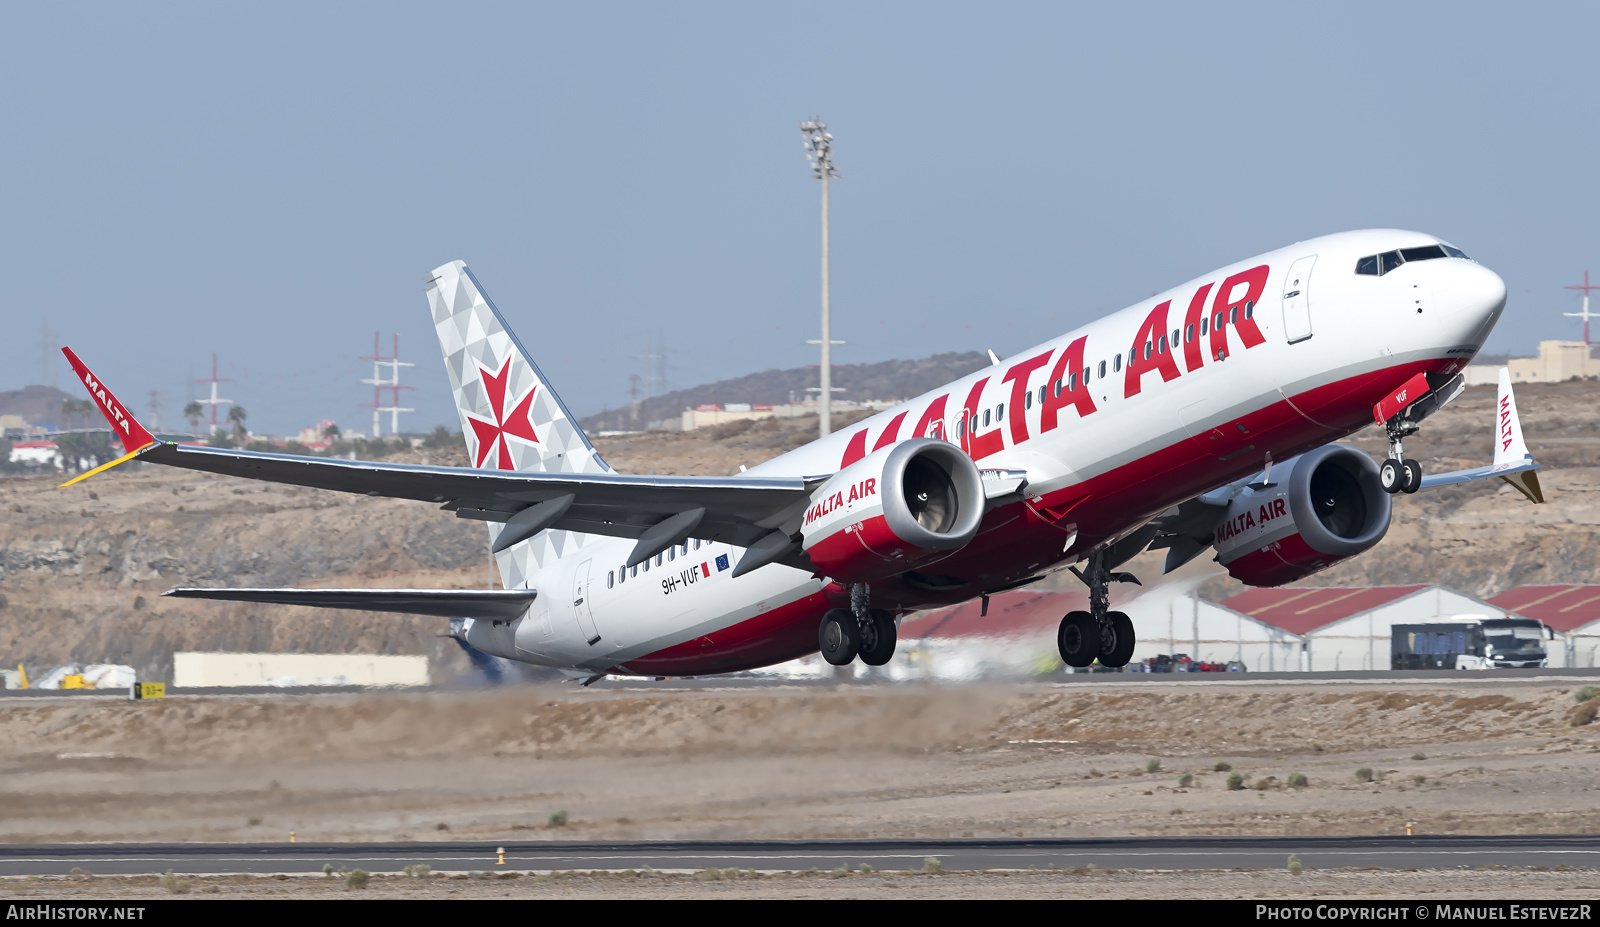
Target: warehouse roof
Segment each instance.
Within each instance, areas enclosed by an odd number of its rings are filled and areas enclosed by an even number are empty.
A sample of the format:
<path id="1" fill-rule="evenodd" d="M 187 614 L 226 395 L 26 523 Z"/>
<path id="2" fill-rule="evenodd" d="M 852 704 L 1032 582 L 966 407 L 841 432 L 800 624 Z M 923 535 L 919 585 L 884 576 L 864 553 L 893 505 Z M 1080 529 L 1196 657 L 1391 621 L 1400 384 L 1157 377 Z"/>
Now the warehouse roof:
<path id="1" fill-rule="evenodd" d="M 1600 620 L 1600 585 L 1537 585 L 1521 586 L 1487 600 L 1508 611 L 1513 611 L 1525 617 L 1537 619 L 1564 633 Z"/>
<path id="2" fill-rule="evenodd" d="M 1223 602 L 1224 606 L 1293 633 L 1303 635 L 1313 630 L 1407 597 L 1433 587 L 1427 584 L 1398 586 L 1350 587 L 1315 587 L 1259 588 L 1246 591 Z"/>

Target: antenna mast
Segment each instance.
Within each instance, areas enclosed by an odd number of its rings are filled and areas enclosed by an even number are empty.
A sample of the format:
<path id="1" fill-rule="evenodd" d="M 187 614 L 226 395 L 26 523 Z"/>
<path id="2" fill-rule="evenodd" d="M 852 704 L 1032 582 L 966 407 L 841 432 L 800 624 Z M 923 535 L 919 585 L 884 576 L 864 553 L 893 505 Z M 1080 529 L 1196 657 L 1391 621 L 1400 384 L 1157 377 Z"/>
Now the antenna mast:
<path id="1" fill-rule="evenodd" d="M 1583 321 L 1583 339 L 1586 347 L 1595 344 L 1590 340 L 1589 327 L 1589 322 L 1591 318 L 1600 316 L 1590 313 L 1590 291 L 1600 289 L 1600 286 L 1591 286 L 1589 282 L 1589 272 L 1585 269 L 1583 285 L 1570 285 L 1563 288 L 1583 291 L 1582 311 L 1578 313 L 1563 313 L 1570 317 L 1580 317 Z"/>

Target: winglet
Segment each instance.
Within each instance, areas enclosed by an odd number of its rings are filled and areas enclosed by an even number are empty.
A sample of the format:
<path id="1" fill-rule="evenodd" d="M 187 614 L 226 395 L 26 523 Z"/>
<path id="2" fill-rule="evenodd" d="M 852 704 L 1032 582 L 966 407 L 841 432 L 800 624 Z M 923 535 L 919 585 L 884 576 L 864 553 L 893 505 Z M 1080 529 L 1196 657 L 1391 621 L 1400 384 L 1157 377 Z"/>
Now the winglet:
<path id="1" fill-rule="evenodd" d="M 1516 406 L 1508 368 L 1502 367 L 1499 372 L 1496 411 L 1497 426 L 1494 462 L 1495 466 L 1523 464 L 1533 459 L 1525 443 Z M 1535 471 L 1529 469 L 1518 472 L 1500 474 L 1501 478 L 1535 503 L 1541 503 L 1545 500 Z"/>
<path id="2" fill-rule="evenodd" d="M 75 372 L 110 424 L 114 433 L 127 453 L 113 462 L 98 467 L 61 485 L 66 486 L 108 469 L 131 458 L 156 442 L 154 436 L 138 422 L 133 417 L 108 389 L 83 363 L 70 348 L 63 346 L 62 350 Z"/>

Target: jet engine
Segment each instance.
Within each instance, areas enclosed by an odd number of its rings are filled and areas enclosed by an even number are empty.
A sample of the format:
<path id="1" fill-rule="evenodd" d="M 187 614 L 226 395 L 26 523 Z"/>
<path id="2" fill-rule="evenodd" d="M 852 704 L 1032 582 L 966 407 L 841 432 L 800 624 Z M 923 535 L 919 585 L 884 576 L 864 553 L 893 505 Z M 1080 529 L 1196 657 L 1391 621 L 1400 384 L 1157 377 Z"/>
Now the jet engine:
<path id="1" fill-rule="evenodd" d="M 873 453 L 838 472 L 814 492 L 801 527 L 803 546 L 817 572 L 840 582 L 865 582 L 894 575 L 943 557 L 965 546 L 976 534 L 985 510 L 985 495 L 977 466 L 958 447 L 942 440 L 923 438 L 904 441 Z"/>
<path id="2" fill-rule="evenodd" d="M 1277 586 L 1309 576 L 1375 545 L 1385 534 L 1390 523 L 1392 499 L 1380 486 L 1378 465 L 1366 454 L 1350 446 L 1328 445 L 1281 463 L 1271 471 L 1277 482 L 1247 486 L 1233 499 L 1213 537 L 1218 560 L 1233 577 L 1251 586 Z"/>

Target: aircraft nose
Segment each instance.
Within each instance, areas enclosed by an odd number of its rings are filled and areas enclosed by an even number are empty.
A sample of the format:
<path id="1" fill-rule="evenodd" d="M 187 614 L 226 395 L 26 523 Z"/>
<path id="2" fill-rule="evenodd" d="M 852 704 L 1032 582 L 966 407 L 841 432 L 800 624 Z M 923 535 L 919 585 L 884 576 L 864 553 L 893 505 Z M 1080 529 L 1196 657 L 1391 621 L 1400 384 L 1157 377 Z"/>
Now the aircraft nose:
<path id="1" fill-rule="evenodd" d="M 1452 339 L 1460 343 L 1469 342 L 1481 346 L 1505 307 L 1508 291 L 1503 280 L 1497 273 L 1475 262 L 1457 259 L 1438 262 L 1440 272 L 1435 291 L 1440 320 Z"/>

